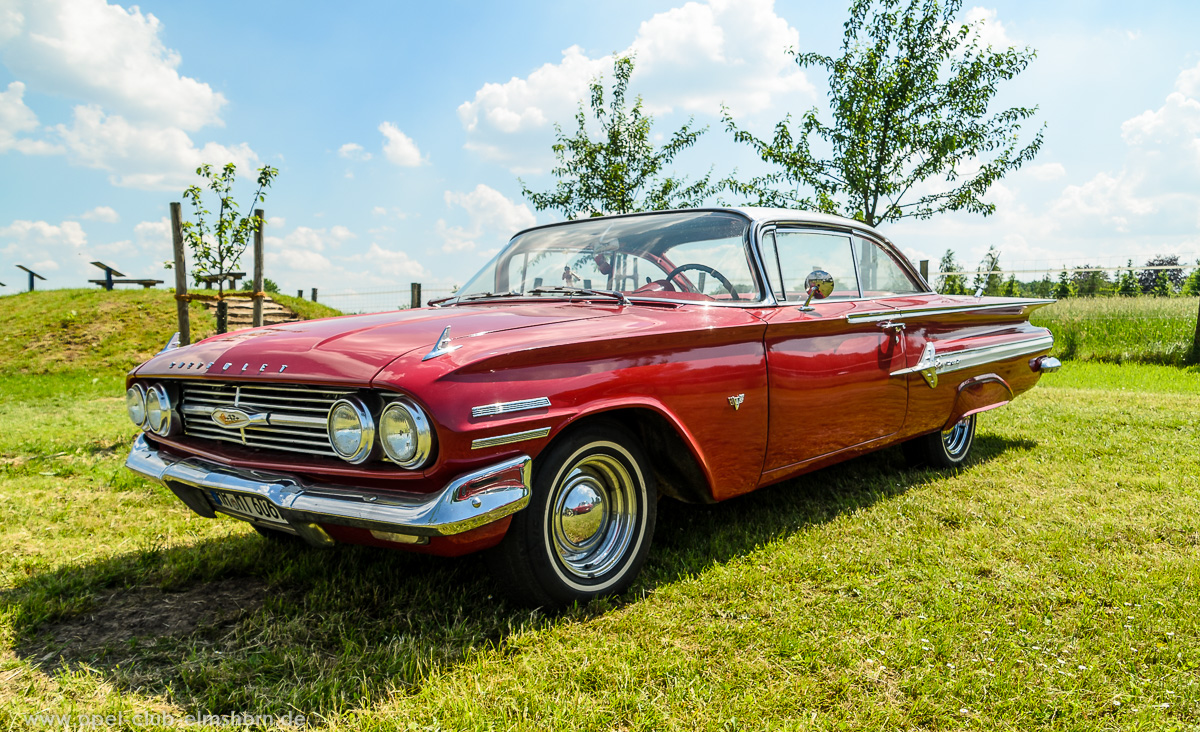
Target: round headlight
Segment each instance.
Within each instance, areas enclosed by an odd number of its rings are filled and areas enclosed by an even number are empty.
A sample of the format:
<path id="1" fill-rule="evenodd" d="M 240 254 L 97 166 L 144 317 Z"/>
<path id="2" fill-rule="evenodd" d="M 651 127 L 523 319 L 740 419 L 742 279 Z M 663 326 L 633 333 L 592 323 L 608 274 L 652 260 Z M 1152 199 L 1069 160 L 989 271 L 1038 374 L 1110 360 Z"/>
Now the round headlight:
<path id="1" fill-rule="evenodd" d="M 422 410 L 414 404 L 406 400 L 399 400 L 391 403 L 383 410 L 380 420 L 381 443 L 388 458 L 403 468 L 416 468 L 423 464 L 429 456 L 432 448 L 432 432 L 429 423 Z"/>
<path id="2" fill-rule="evenodd" d="M 166 436 L 170 433 L 173 426 L 173 414 L 170 398 L 165 388 L 160 384 L 155 384 L 146 391 L 145 404 L 145 411 L 146 415 L 145 428 L 160 436 Z"/>
<path id="3" fill-rule="evenodd" d="M 343 459 L 352 463 L 361 463 L 370 457 L 374 444 L 375 426 L 369 410 L 358 398 L 348 398 L 336 401 L 328 413 L 327 428 L 330 442 L 335 452 Z"/>
<path id="4" fill-rule="evenodd" d="M 139 384 L 135 384 L 127 390 L 125 398 L 128 416 L 137 426 L 142 427 L 146 421 L 146 394 L 144 388 Z"/>

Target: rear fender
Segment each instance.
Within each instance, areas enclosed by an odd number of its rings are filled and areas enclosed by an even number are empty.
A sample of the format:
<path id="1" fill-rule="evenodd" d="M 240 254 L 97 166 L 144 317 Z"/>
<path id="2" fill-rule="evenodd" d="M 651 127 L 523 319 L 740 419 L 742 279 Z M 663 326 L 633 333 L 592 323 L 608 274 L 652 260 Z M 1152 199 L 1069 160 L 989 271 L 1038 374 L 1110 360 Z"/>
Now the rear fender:
<path id="1" fill-rule="evenodd" d="M 1008 404 L 1013 398 L 1012 390 L 1006 381 L 995 373 L 988 373 L 968 379 L 959 385 L 955 402 L 948 419 L 941 429 L 948 429 L 966 417 Z"/>

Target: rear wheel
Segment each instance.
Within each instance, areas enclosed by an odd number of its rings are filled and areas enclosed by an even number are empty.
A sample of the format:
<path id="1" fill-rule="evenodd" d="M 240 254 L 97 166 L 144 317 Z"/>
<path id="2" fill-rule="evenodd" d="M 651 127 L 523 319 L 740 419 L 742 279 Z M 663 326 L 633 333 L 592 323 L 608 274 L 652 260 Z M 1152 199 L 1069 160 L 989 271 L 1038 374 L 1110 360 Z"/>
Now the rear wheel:
<path id="1" fill-rule="evenodd" d="M 531 501 L 525 509 L 516 514 L 504 539 L 488 556 L 497 580 L 512 598 L 524 604 L 546 607 L 558 607 L 624 591 L 638 574 L 650 546 L 655 523 L 656 491 L 653 476 L 640 446 L 622 429 L 606 422 L 583 426 L 556 441 L 535 463 Z"/>
<path id="2" fill-rule="evenodd" d="M 932 433 L 918 437 L 903 443 L 903 450 L 910 465 L 940 468 L 951 468 L 960 466 L 966 459 L 973 445 L 976 423 L 976 414 L 964 418 L 947 430 Z"/>

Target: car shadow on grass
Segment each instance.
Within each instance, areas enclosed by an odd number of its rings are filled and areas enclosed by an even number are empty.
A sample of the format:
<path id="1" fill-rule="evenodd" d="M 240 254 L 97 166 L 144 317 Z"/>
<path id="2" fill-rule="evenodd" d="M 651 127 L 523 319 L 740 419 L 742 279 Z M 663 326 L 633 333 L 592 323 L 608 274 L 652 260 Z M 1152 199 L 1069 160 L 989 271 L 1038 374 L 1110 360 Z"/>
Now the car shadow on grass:
<path id="1" fill-rule="evenodd" d="M 15 588 L 0 592 L 0 611 L 12 618 L 15 653 L 45 674 L 86 670 L 119 690 L 164 697 L 191 713 L 324 714 L 367 708 L 390 695 L 415 691 L 430 674 L 446 670 L 478 653 L 501 647 L 514 635 L 599 616 L 619 605 L 638 602 L 644 593 L 846 513 L 893 498 L 944 474 L 905 468 L 898 449 L 881 451 L 710 507 L 661 501 L 654 549 L 636 586 L 620 598 L 604 600 L 550 615 L 502 600 L 479 556 L 449 559 L 347 546 L 324 550 L 266 540 L 251 532 L 164 547 L 149 547 L 93 562 L 35 574 Z M 989 461 L 1010 450 L 1033 449 L 1035 442 L 980 435 L 971 464 Z"/>

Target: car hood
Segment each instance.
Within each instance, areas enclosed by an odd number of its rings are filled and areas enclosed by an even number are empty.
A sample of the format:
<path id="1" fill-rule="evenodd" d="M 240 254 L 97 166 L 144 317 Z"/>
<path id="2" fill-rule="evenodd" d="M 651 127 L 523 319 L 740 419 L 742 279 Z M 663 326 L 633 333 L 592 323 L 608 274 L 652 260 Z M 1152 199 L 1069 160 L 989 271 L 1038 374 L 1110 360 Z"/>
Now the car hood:
<path id="1" fill-rule="evenodd" d="M 394 359 L 417 349 L 431 350 L 444 329 L 449 326 L 454 339 L 490 333 L 609 316 L 612 312 L 560 303 L 507 309 L 471 306 L 434 308 L 307 321 L 243 330 L 208 338 L 193 345 L 162 352 L 135 370 L 137 376 L 215 377 L 364 384 Z"/>

